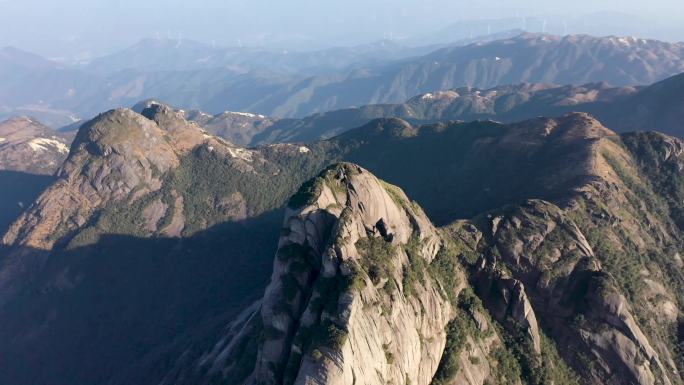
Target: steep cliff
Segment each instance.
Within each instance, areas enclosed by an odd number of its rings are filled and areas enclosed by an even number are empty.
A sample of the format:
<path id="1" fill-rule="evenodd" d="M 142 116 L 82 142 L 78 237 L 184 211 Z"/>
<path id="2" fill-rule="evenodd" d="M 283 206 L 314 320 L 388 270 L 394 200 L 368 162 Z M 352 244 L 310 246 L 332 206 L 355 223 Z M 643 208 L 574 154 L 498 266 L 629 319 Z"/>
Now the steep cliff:
<path id="1" fill-rule="evenodd" d="M 505 371 L 505 366 L 513 361 L 491 318 L 472 292 L 458 260 L 458 248 L 431 224 L 421 209 L 398 188 L 380 181 L 367 171 L 354 164 L 342 163 L 330 167 L 304 185 L 290 200 L 286 211 L 271 279 L 263 299 L 240 317 L 241 323 L 231 327 L 227 335 L 199 363 L 215 381 L 268 384 L 449 384 L 520 383 L 520 370 Z M 249 342 L 255 339 L 261 341 L 257 346 Z"/>
<path id="2" fill-rule="evenodd" d="M 434 259 L 441 246 L 439 236 L 422 212 L 413 209 L 406 197 L 394 190 L 388 192 L 376 178 L 357 166 L 344 164 L 328 170 L 313 183 L 310 197 L 305 190 L 291 199 L 284 226 L 286 235 L 281 236 L 271 284 L 267 287 L 262 308 L 262 319 L 265 330 L 272 330 L 274 336 L 267 336 L 260 350 L 255 374 L 257 382 L 277 384 L 286 383 L 304 384 L 313 383 L 343 384 L 361 381 L 368 384 L 405 383 L 428 384 L 437 368 L 446 337 L 444 330 L 451 312 L 447 295 L 437 282 L 427 277 L 424 266 Z M 423 282 L 407 282 L 412 274 L 423 276 Z M 413 250 L 405 250 L 411 241 Z M 422 335 L 432 341 L 421 340 Z"/>

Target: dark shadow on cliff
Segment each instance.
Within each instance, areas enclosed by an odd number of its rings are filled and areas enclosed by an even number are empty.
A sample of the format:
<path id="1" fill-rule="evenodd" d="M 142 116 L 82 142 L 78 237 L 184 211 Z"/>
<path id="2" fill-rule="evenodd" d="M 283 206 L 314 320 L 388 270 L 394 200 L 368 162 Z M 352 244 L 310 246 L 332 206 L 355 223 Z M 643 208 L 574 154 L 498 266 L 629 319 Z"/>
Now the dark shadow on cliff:
<path id="1" fill-rule="evenodd" d="M 0 236 L 5 233 L 10 224 L 16 219 L 23 210 L 23 208 L 29 205 L 55 180 L 53 176 L 31 174 L 22 172 L 0 170 Z"/>
<path id="2" fill-rule="evenodd" d="M 16 385 L 126 383 L 157 383 L 182 355 L 187 360 L 210 348 L 228 322 L 243 309 L 261 296 L 270 276 L 283 214 L 281 209 L 251 219 L 218 225 L 194 236 L 182 239 L 162 238 L 149 239 L 118 235 L 104 235 L 94 245 L 52 253 L 48 262 L 19 295 L 0 311 L 0 383 Z M 0 256 L 9 251 L 0 249 Z"/>

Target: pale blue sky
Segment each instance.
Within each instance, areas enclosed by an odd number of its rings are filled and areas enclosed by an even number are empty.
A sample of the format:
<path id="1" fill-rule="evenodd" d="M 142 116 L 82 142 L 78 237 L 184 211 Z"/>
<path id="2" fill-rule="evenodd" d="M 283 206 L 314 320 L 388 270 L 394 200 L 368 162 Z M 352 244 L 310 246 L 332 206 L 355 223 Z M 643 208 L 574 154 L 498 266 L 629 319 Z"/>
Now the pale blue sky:
<path id="1" fill-rule="evenodd" d="M 533 15 L 567 15 L 608 11 L 665 19 L 660 26 L 681 24 L 678 20 L 684 20 L 684 2 L 680 0 L 651 0 L 647 2 L 632 0 L 343 0 L 63 0 L 0 0 L 0 46 L 11 45 L 53 56 L 67 51 L 70 55 L 81 51 L 99 54 L 129 45 L 143 37 L 164 36 L 181 36 L 207 42 L 214 40 L 219 44 L 236 44 L 237 40 L 273 44 L 279 41 L 294 45 L 349 44 L 375 40 L 387 36 L 415 36 L 432 32 L 463 19 L 475 19 Z"/>

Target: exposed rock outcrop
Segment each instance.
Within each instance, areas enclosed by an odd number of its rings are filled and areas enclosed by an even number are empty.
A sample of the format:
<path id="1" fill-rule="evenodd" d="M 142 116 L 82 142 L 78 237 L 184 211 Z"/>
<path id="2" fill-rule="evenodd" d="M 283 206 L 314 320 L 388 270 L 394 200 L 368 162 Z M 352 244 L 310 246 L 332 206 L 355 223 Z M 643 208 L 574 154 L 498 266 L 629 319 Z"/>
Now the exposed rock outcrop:
<path id="1" fill-rule="evenodd" d="M 522 328 L 532 347 L 535 354 L 541 354 L 540 330 L 534 310 L 525 291 L 524 284 L 516 279 L 506 277 L 504 272 L 496 269 L 496 260 L 488 265 L 485 258 L 481 258 L 476 268 L 475 279 L 475 286 L 480 296 L 495 319 L 510 328 Z"/>
<path id="2" fill-rule="evenodd" d="M 481 251 L 491 256 L 491 263 L 481 259 L 477 266 L 476 288 L 494 317 L 508 328 L 520 327 L 531 340 L 535 353 L 539 354 L 540 329 L 536 318 L 541 316 L 553 338 L 561 345 L 573 347 L 561 352 L 565 359 L 578 365 L 582 357 L 587 357 L 593 364 L 582 369 L 583 376 L 591 377 L 590 383 L 620 384 L 625 383 L 643 384 L 670 383 L 665 367 L 636 322 L 624 297 L 620 294 L 615 281 L 605 273 L 581 231 L 565 212 L 552 204 L 540 201 L 531 201 L 519 207 L 512 207 L 491 219 L 497 230 L 485 234 L 490 241 L 487 246 L 481 245 Z M 496 263 L 504 264 L 498 269 Z"/>
<path id="3" fill-rule="evenodd" d="M 74 141 L 70 155 L 58 173 L 59 180 L 43 194 L 31 209 L 15 222 L 3 239 L 4 244 L 12 245 L 19 241 L 21 245 L 48 251 L 59 237 L 85 224 L 96 209 L 110 202 L 120 200 L 134 193 L 138 196 L 161 188 L 160 174 L 179 165 L 178 157 L 172 146 L 164 138 L 164 131 L 153 122 L 129 110 L 116 110 L 107 113 L 84 125 Z"/>
<path id="4" fill-rule="evenodd" d="M 286 216 L 271 283 L 266 291 L 262 307 L 262 315 L 266 338 L 260 349 L 255 375 L 257 383 L 276 384 L 347 384 L 351 383 L 378 384 L 429 384 L 439 363 L 446 336 L 444 330 L 452 311 L 446 295 L 438 283 L 426 277 L 424 283 L 416 282 L 411 295 L 402 283 L 411 266 L 410 258 L 420 258 L 427 264 L 434 258 L 440 246 L 440 237 L 422 212 L 413 209 L 405 196 L 394 191 L 389 193 L 373 175 L 355 165 L 343 164 L 328 170 L 312 183 L 312 191 L 303 190 L 289 202 L 291 207 Z M 403 246 L 412 241 L 420 244 L 414 252 L 419 254 L 409 257 Z"/>

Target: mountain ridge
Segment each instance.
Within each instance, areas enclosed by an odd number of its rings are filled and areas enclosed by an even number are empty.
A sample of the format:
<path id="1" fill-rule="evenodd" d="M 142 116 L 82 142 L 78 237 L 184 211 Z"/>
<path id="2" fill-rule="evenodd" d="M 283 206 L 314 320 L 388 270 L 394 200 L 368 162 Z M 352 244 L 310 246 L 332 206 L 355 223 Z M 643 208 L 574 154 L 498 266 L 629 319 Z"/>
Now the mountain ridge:
<path id="1" fill-rule="evenodd" d="M 518 36 L 461 46 L 457 44 L 448 48 L 427 47 L 403 58 L 390 55 L 391 60 L 377 59 L 367 60 L 368 50 L 360 47 L 350 49 L 356 59 L 347 66 L 322 75 L 304 69 L 294 74 L 267 68 L 274 63 L 290 60 L 294 53 L 278 53 L 277 59 L 258 59 L 253 67 L 241 68 L 240 58 L 236 66 L 192 67 L 168 71 L 154 70 L 154 65 L 168 66 L 174 60 L 156 59 L 145 69 L 147 57 L 141 57 L 141 68 L 125 70 L 114 65 L 112 70 L 100 73 L 82 68 L 52 68 L 38 75 L 28 67 L 9 74 L 0 73 L 0 78 L 7 78 L 5 92 L 0 92 L 3 110 L 41 113 L 54 119 L 61 114 L 64 124 L 71 123 L 70 116 L 93 116 L 101 111 L 132 104 L 142 99 L 154 97 L 191 109 L 199 109 L 214 114 L 224 110 L 250 111 L 279 118 L 300 117 L 342 108 L 381 103 L 399 103 L 419 94 L 463 86 L 487 88 L 503 84 L 530 82 L 573 84 L 606 81 L 616 86 L 652 83 L 684 71 L 680 60 L 684 51 L 681 44 L 666 43 L 653 40 L 580 36 L 559 37 L 551 35 L 522 34 Z M 333 68 L 340 61 L 329 59 L 336 56 L 328 52 L 314 55 L 312 62 L 331 61 Z M 187 62 L 191 64 L 207 56 L 190 54 Z M 343 49 L 341 56 L 348 57 L 350 53 Z"/>
<path id="2" fill-rule="evenodd" d="M 240 145 L 248 146 L 284 142 L 310 142 L 333 137 L 365 124 L 372 119 L 394 117 L 404 119 L 414 124 L 422 124 L 453 120 L 467 121 L 478 120 L 495 120 L 509 123 L 541 116 L 555 116 L 573 112 L 587 112 L 597 117 L 605 125 L 618 132 L 645 130 L 660 131 L 683 138 L 678 121 L 682 113 L 677 106 L 684 93 L 680 91 L 683 75 L 679 74 L 648 86 L 611 87 L 605 82 L 563 86 L 548 84 L 525 83 L 500 86 L 488 89 L 466 87 L 419 94 L 400 104 L 377 104 L 326 112 L 312 115 L 299 119 L 279 119 L 255 115 L 253 120 L 222 121 L 220 114 L 211 118 L 200 112 L 194 112 L 187 117 L 205 125 L 207 129 Z"/>
<path id="3" fill-rule="evenodd" d="M 676 347 L 682 279 L 675 255 L 680 238 L 682 141 L 660 134 L 615 134 L 589 115 L 576 113 L 557 118 L 539 118 L 508 125 L 491 121 L 440 123 L 415 127 L 399 119 L 380 119 L 330 140 L 303 145 L 278 144 L 245 149 L 213 137 L 169 107 L 151 104 L 140 112 L 116 109 L 82 126 L 59 178 L 21 217 L 3 239 L 3 305 L 0 309 L 6 335 L 18 336 L 0 349 L 11 358 L 8 382 L 37 383 L 68 368 L 69 378 L 95 384 L 104 369 L 112 382 L 210 383 L 254 377 L 277 383 L 279 378 L 326 378 L 342 384 L 350 373 L 366 373 L 381 364 L 377 382 L 388 377 L 399 383 L 428 384 L 432 380 L 507 383 L 575 383 L 575 375 L 587 383 L 682 383 L 676 374 L 680 357 Z M 352 300 L 352 313 L 332 308 L 321 314 L 308 294 L 316 291 L 345 299 L 329 303 L 346 304 L 360 292 L 345 286 L 338 292 L 318 287 L 318 272 L 342 278 L 329 262 L 361 254 L 361 293 L 403 313 L 419 333 L 401 333 L 373 302 Z M 311 312 L 315 325 L 324 324 L 322 339 L 307 339 L 300 322 L 279 322 L 281 312 L 294 321 Z M 71 210 L 62 193 L 80 194 L 93 203 L 88 213 Z M 421 300 L 441 308 L 450 316 L 439 320 L 425 318 L 415 307 Z M 91 359 L 101 346 L 116 346 L 117 365 Z M 305 347 L 295 340 L 298 334 L 306 341 L 323 341 L 319 354 L 303 349 L 301 360 L 291 354 Z M 367 338 L 373 347 L 363 362 L 348 349 Z M 49 363 L 39 374 L 21 370 L 31 356 Z M 106 306 L 82 307 L 102 294 L 111 299 L 115 314 Z M 333 227 L 352 232 L 361 242 L 331 236 Z M 59 341 L 69 335 L 70 344 L 33 344 L 34 340 Z M 103 326 L 85 326 L 93 317 L 107 320 Z M 289 300 L 287 308 L 272 305 L 280 295 Z M 132 340 L 113 342 L 112 329 Z M 313 248 L 301 255 L 292 242 Z M 31 227 L 37 223 L 53 226 L 48 232 Z M 20 322 L 29 314 L 39 314 L 34 322 Z M 381 284 L 392 276 L 397 289 Z M 372 318 L 376 326 L 354 327 Z M 78 363 L 90 356 L 88 371 Z M 341 221 L 346 207 L 353 220 Z M 418 244 L 410 242 L 413 233 L 421 234 Z M 420 362 L 430 362 L 417 372 L 412 369 Z M 383 338 L 362 337 L 373 330 Z M 665 320 L 656 309 L 670 309 Z M 447 274 L 430 275 L 430 266 Z M 405 354 L 418 345 L 422 354 Z M 267 300 L 250 306 L 265 292 Z M 402 187 L 406 194 L 377 178 Z M 448 284 L 447 277 L 464 277 Z"/>

